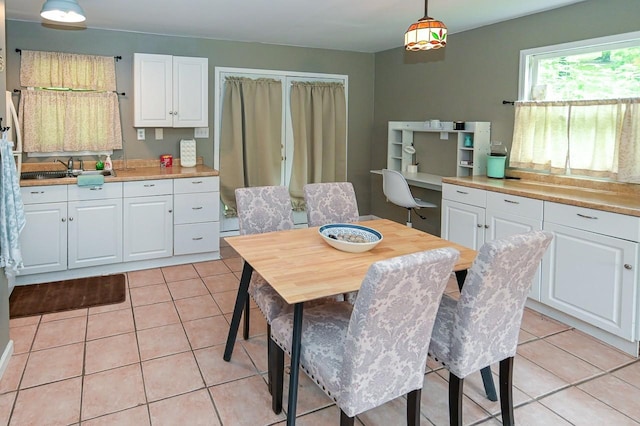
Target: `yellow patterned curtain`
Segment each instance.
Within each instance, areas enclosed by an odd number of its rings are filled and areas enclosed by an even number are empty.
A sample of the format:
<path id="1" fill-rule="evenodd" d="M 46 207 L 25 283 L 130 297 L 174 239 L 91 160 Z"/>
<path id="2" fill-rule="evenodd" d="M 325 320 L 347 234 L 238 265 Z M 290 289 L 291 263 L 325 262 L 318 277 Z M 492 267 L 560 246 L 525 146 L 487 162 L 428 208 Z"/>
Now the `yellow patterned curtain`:
<path id="1" fill-rule="evenodd" d="M 117 94 L 113 92 L 86 92 L 22 90 L 19 112 L 23 126 L 23 151 L 28 152 L 93 151 L 102 151 L 122 148 L 121 128 Z"/>
<path id="2" fill-rule="evenodd" d="M 75 90 L 116 91 L 115 61 L 114 57 L 83 55 L 57 52 L 28 51 L 24 49 L 21 53 L 20 84 L 24 87 L 57 88 L 65 88 Z"/>
<path id="3" fill-rule="evenodd" d="M 22 90 L 19 111 L 19 115 L 23 130 L 23 151 L 28 152 L 91 151 L 108 151 L 122 148 L 122 136 L 118 98 L 116 93 L 115 62 L 113 57 L 92 56 L 53 52 L 22 51 L 21 71 L 20 78 L 22 86 L 30 89 Z"/>

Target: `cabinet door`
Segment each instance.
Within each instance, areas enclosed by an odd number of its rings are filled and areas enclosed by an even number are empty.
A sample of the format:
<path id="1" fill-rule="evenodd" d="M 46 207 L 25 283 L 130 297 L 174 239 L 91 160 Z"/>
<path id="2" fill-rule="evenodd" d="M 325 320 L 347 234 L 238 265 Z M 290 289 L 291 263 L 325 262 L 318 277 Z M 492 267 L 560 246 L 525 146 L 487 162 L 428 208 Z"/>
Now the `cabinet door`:
<path id="1" fill-rule="evenodd" d="M 123 249 L 122 238 L 123 233 L 122 206 L 122 199 L 105 199 L 107 200 L 76 201 L 68 203 L 69 214 L 68 219 L 68 269 L 116 263 L 122 262 L 122 253 Z"/>
<path id="2" fill-rule="evenodd" d="M 184 57 L 176 57 L 173 57 L 173 127 L 208 127 L 208 58 Z"/>
<path id="3" fill-rule="evenodd" d="M 67 270 L 67 202 L 58 203 L 24 205 L 26 224 L 20 236 L 20 242 L 24 268 L 19 271 L 21 275 Z"/>
<path id="4" fill-rule="evenodd" d="M 485 241 L 490 241 L 506 237 L 511 235 L 533 231 L 542 229 L 542 221 L 525 217 L 513 215 L 495 210 L 488 210 L 486 211 L 488 227 L 485 234 Z M 540 295 L 541 265 L 540 265 L 533 280 L 532 286 L 528 297 L 540 301 Z"/>
<path id="5" fill-rule="evenodd" d="M 173 256 L 173 203 L 171 195 L 147 197 L 129 198 L 124 199 L 124 261 L 133 261 Z"/>
<path id="6" fill-rule="evenodd" d="M 442 238 L 476 250 L 484 243 L 485 217 L 485 209 L 483 208 L 456 202 L 447 200 L 442 200 L 441 236 Z"/>
<path id="7" fill-rule="evenodd" d="M 171 127 L 173 123 L 173 108 L 172 89 L 173 85 L 172 66 L 172 56 L 168 55 L 140 54 L 135 53 L 134 58 L 134 127 Z"/>
<path id="8" fill-rule="evenodd" d="M 543 273 L 541 301 L 546 304 L 602 329 L 629 340 L 633 340 L 634 297 L 637 283 L 637 273 L 638 243 L 545 222 L 544 229 L 554 232 L 555 236 L 543 260 Z"/>

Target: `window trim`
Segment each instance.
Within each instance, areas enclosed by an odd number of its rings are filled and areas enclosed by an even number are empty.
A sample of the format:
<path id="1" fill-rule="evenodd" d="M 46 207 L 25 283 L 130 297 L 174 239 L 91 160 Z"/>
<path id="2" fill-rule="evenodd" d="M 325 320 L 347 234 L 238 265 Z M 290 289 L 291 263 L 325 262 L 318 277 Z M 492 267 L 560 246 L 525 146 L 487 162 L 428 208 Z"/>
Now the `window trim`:
<path id="1" fill-rule="evenodd" d="M 566 52 L 570 54 L 579 54 L 602 50 L 604 46 L 615 44 L 617 48 L 621 48 L 640 45 L 640 31 L 626 33 L 552 45 L 520 50 L 518 93 L 518 99 L 524 101 L 531 101 L 532 83 L 535 79 L 537 70 L 536 64 L 539 59 L 546 59 L 552 57 L 562 56 L 561 53 Z"/>

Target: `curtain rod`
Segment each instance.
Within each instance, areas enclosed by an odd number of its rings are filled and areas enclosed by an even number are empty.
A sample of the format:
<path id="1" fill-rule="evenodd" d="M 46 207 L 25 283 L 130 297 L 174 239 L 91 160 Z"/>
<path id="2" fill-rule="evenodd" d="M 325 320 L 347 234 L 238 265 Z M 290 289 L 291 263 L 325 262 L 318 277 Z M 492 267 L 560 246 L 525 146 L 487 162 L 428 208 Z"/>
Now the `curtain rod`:
<path id="1" fill-rule="evenodd" d="M 122 60 L 122 56 L 114 56 L 114 57 L 116 61 L 116 62 L 120 60 Z M 16 48 L 15 51 L 16 52 L 20 54 L 21 54 L 22 50 L 23 49 L 20 49 Z"/>
<path id="2" fill-rule="evenodd" d="M 112 93 L 115 93 L 121 96 L 126 96 L 126 93 L 124 92 L 119 92 L 115 91 Z M 21 89 L 13 89 L 13 93 L 21 93 Z"/>

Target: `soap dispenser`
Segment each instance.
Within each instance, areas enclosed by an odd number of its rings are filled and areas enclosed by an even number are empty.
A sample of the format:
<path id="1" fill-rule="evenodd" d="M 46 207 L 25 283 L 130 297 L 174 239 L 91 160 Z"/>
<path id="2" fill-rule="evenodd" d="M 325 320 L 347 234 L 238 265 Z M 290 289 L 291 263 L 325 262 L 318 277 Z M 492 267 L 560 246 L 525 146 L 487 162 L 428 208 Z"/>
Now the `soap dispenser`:
<path id="1" fill-rule="evenodd" d="M 104 162 L 104 170 L 106 171 L 110 171 L 113 169 L 112 162 L 110 155 L 107 155 L 107 156 Z"/>

